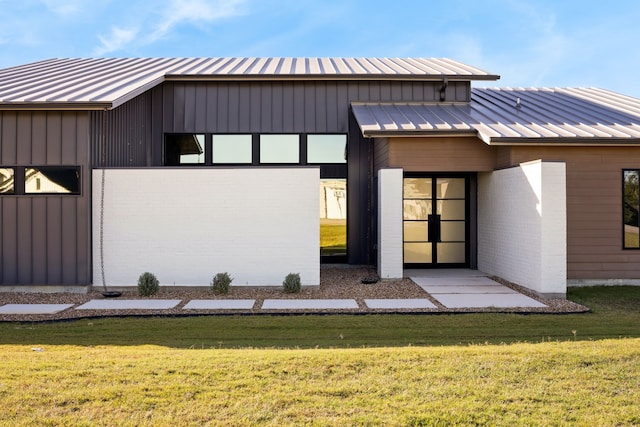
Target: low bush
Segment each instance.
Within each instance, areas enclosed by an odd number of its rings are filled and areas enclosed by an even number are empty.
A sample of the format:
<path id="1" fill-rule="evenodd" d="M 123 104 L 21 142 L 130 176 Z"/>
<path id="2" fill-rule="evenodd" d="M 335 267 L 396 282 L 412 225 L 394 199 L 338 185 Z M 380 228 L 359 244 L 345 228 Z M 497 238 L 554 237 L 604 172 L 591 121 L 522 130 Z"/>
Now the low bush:
<path id="1" fill-rule="evenodd" d="M 289 273 L 285 278 L 283 282 L 284 292 L 287 293 L 295 293 L 299 292 L 301 288 L 301 284 L 300 277 L 299 273 Z"/>
<path id="2" fill-rule="evenodd" d="M 226 272 L 221 273 L 217 273 L 213 278 L 211 283 L 211 287 L 214 293 L 219 294 L 226 294 L 229 292 L 230 286 L 233 280 L 233 278 Z"/>
<path id="3" fill-rule="evenodd" d="M 146 271 L 145 273 L 141 274 L 138 280 L 138 289 L 139 295 L 144 296 L 151 296 L 157 294 L 159 290 L 159 282 L 155 275 Z"/>

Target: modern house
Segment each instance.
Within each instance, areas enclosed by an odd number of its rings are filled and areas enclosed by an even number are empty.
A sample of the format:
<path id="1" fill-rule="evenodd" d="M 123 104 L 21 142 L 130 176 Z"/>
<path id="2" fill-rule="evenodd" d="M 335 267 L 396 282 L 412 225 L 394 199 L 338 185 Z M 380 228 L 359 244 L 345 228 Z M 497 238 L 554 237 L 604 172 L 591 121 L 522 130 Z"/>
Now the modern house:
<path id="1" fill-rule="evenodd" d="M 497 81 L 499 76 L 449 59 L 307 58 L 144 58 L 135 59 L 54 59 L 0 70 L 0 290 L 85 288 L 93 284 L 134 285 L 140 273 L 151 270 L 166 285 L 207 285 L 216 272 L 229 271 L 237 284 L 277 286 L 288 272 L 300 272 L 303 285 L 318 285 L 322 262 L 376 265 L 381 278 L 402 278 L 404 268 L 472 268 L 494 275 L 548 296 L 563 296 L 569 284 L 636 282 L 640 279 L 639 202 L 640 152 L 640 100 L 600 89 L 479 89 L 471 84 Z"/>

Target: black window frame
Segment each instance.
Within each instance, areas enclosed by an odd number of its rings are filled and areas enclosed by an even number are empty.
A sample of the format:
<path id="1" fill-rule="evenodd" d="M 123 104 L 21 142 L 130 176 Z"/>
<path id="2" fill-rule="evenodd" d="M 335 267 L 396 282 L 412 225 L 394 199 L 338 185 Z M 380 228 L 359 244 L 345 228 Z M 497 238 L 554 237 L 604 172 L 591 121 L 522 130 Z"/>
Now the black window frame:
<path id="1" fill-rule="evenodd" d="M 627 192 L 626 177 L 627 173 L 631 172 L 635 173 L 639 181 L 636 183 L 637 189 L 640 194 L 640 169 L 629 168 L 629 169 L 622 169 L 621 189 L 622 213 L 622 228 L 621 232 L 622 236 L 622 250 L 640 250 L 640 234 L 639 237 L 639 241 L 637 246 L 627 246 L 626 231 L 626 226 L 632 224 L 627 224 L 627 219 L 626 217 L 628 213 L 627 198 L 626 194 Z M 640 230 L 640 197 L 636 196 L 638 199 L 635 209 L 635 221 L 636 225 Z"/>

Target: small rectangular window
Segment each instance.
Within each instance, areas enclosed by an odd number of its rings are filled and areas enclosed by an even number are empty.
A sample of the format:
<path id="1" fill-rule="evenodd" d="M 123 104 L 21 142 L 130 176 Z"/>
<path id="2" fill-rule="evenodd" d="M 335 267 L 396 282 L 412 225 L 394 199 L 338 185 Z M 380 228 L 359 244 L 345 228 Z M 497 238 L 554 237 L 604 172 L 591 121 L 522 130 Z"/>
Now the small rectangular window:
<path id="1" fill-rule="evenodd" d="M 307 135 L 307 162 L 311 164 L 335 164 L 346 163 L 347 154 L 346 139 L 346 135 Z"/>
<path id="2" fill-rule="evenodd" d="M 320 179 L 320 253 L 324 262 L 329 262 L 333 259 L 346 258 L 347 252 L 347 192 L 346 179 Z"/>
<path id="3" fill-rule="evenodd" d="M 623 173 L 623 222 L 624 248 L 629 248 L 636 249 L 640 248 L 639 229 L 640 231 L 639 212 L 639 192 L 640 186 L 639 182 L 640 170 L 625 170 Z"/>
<path id="4" fill-rule="evenodd" d="M 0 168 L 0 194 L 15 194 L 15 182 L 14 177 L 15 173 L 13 168 Z"/>
<path id="5" fill-rule="evenodd" d="M 279 135 L 260 135 L 260 163 L 275 164 L 296 164 L 300 162 L 300 157 L 299 153 L 300 147 L 299 143 L 300 139 L 299 135 L 285 134 L 281 134 Z"/>
<path id="6" fill-rule="evenodd" d="M 191 165 L 205 164 L 205 137 L 201 134 L 177 134 L 173 135 L 166 135 L 165 144 L 165 166 Z"/>
<path id="7" fill-rule="evenodd" d="M 249 134 L 243 134 L 241 135 L 213 135 L 212 140 L 212 158 L 214 164 L 252 164 L 252 136 Z"/>
<path id="8" fill-rule="evenodd" d="M 43 166 L 41 167 L 27 167 L 25 170 L 25 194 L 80 194 L 80 167 Z"/>

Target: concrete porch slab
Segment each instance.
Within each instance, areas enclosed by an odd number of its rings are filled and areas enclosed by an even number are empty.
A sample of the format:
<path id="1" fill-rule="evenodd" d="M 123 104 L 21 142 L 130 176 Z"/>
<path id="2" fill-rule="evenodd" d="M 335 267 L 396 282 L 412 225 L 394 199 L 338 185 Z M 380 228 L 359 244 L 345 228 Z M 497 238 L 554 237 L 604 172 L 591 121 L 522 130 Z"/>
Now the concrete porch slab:
<path id="1" fill-rule="evenodd" d="M 126 300 L 106 299 L 104 300 L 92 300 L 75 308 L 79 310 L 117 310 L 142 309 L 155 310 L 170 309 L 176 307 L 182 300 L 141 299 L 137 300 Z"/>
<path id="2" fill-rule="evenodd" d="M 73 306 L 73 304 L 7 304 L 0 307 L 0 314 L 54 314 L 67 309 Z"/>
<path id="3" fill-rule="evenodd" d="M 546 307 L 546 305 L 535 300 L 527 296 L 518 293 L 512 294 L 437 294 L 432 296 L 446 307 L 451 308 L 514 308 L 521 307 L 525 308 Z"/>
<path id="4" fill-rule="evenodd" d="M 424 290 L 431 294 L 517 294 L 518 292 L 505 286 L 500 285 L 496 286 L 480 285 L 463 285 L 439 286 L 433 285 L 435 286 L 421 286 Z"/>
<path id="5" fill-rule="evenodd" d="M 437 308 L 437 306 L 427 299 L 365 299 L 364 302 L 369 308 L 376 309 L 412 309 L 433 308 Z"/>
<path id="6" fill-rule="evenodd" d="M 232 300 L 192 300 L 184 306 L 184 309 L 203 310 L 248 310 L 252 309 L 255 303 L 255 299 Z"/>
<path id="7" fill-rule="evenodd" d="M 410 276 L 411 280 L 423 288 L 427 286 L 504 286 L 499 283 L 485 276 L 465 277 L 416 277 Z"/>
<path id="8" fill-rule="evenodd" d="M 277 299 L 265 299 L 261 308 L 264 310 L 279 310 L 302 309 L 359 309 L 357 302 L 353 299 Z"/>

